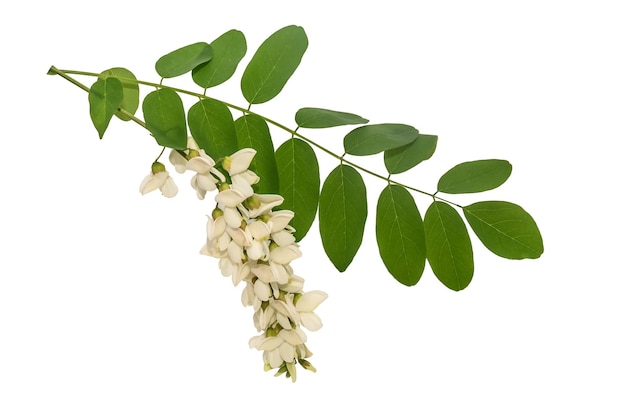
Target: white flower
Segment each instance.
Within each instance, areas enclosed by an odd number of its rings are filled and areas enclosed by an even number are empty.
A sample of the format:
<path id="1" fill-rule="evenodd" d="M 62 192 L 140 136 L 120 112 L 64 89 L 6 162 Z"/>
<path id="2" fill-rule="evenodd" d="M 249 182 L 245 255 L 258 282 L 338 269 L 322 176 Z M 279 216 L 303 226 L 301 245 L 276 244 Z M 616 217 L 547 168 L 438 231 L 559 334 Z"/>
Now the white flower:
<path id="1" fill-rule="evenodd" d="M 192 157 L 187 163 L 186 168 L 197 173 L 192 177 L 191 182 L 192 187 L 196 190 L 199 199 L 204 199 L 207 191 L 213 191 L 216 189 L 218 182 L 225 182 L 225 177 L 220 171 L 216 169 L 214 160 L 206 154 L 204 150 L 196 151 L 196 156 Z"/>
<path id="2" fill-rule="evenodd" d="M 270 260 L 279 264 L 288 264 L 293 260 L 301 256 L 302 254 L 296 242 L 291 244 L 286 246 L 278 246 L 274 248 L 270 251 Z"/>
<path id="3" fill-rule="evenodd" d="M 215 197 L 215 201 L 219 204 L 221 204 L 226 207 L 236 207 L 243 202 L 249 197 L 253 194 L 253 190 L 249 185 L 245 186 L 240 186 L 233 184 L 227 189 L 220 191 Z"/>
<path id="4" fill-rule="evenodd" d="M 228 172 L 231 177 L 234 175 L 246 172 L 247 171 L 252 160 L 256 154 L 256 150 L 249 148 L 244 148 L 229 156 L 225 157 L 222 165 Z"/>
<path id="5" fill-rule="evenodd" d="M 281 195 L 265 194 L 253 194 L 247 201 L 246 207 L 244 209 L 244 214 L 249 218 L 255 218 L 260 216 L 268 212 L 273 208 L 283 203 L 284 199 Z"/>
<path id="6" fill-rule="evenodd" d="M 272 225 L 272 233 L 278 232 L 288 227 L 289 222 L 293 219 L 294 215 L 293 211 L 289 210 L 279 210 L 269 214 Z"/>
<path id="7" fill-rule="evenodd" d="M 312 311 L 316 308 L 329 296 L 326 293 L 321 291 L 311 291 L 301 295 L 295 303 L 295 309 L 298 314 L 300 324 L 309 330 L 316 331 L 322 327 L 321 319 Z"/>
<path id="8" fill-rule="evenodd" d="M 161 191 L 164 196 L 170 198 L 175 196 L 179 190 L 161 162 L 153 162 L 150 174 L 146 176 L 140 185 L 139 189 L 142 195 L 158 189 Z"/>
<path id="9" fill-rule="evenodd" d="M 172 149 L 170 153 L 169 159 L 172 164 L 177 172 L 183 174 L 187 169 L 187 158 L 180 153 L 183 151 Z M 187 148 L 191 151 L 199 151 L 200 149 L 195 141 L 192 136 L 188 136 L 187 144 Z"/>
<path id="10" fill-rule="evenodd" d="M 170 153 L 169 160 L 175 168 L 176 171 L 181 174 L 185 172 L 187 168 L 187 160 L 178 150 L 172 149 Z"/>

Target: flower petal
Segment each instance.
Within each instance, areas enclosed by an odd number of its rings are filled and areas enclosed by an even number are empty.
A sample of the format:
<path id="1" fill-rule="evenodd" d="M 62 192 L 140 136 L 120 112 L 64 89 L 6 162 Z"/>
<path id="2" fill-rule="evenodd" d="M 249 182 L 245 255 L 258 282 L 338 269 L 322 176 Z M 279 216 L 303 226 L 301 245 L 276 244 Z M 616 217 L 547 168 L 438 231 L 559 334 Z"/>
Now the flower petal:
<path id="1" fill-rule="evenodd" d="M 215 201 L 219 204 L 222 204 L 227 207 L 235 207 L 242 202 L 248 197 L 240 191 L 236 189 L 231 188 L 219 192 L 215 197 Z"/>
<path id="2" fill-rule="evenodd" d="M 306 336 L 303 332 L 299 332 L 292 330 L 283 329 L 279 332 L 279 336 L 283 338 L 286 341 L 293 346 L 295 346 L 306 342 Z"/>
<path id="3" fill-rule="evenodd" d="M 317 331 L 322 327 L 322 323 L 320 318 L 315 313 L 311 312 L 303 312 L 299 314 L 299 316 L 301 325 L 311 331 Z"/>
<path id="4" fill-rule="evenodd" d="M 175 170 L 179 173 L 183 173 L 186 171 L 187 163 L 187 159 L 180 154 L 177 150 L 172 149 L 169 156 L 169 160 L 175 168 Z"/>
<path id="5" fill-rule="evenodd" d="M 271 290 L 270 286 L 266 283 L 259 279 L 255 281 L 254 286 L 254 290 L 256 297 L 262 301 L 268 301 L 271 295 Z"/>
<path id="6" fill-rule="evenodd" d="M 171 177 L 168 174 L 163 185 L 159 188 L 164 196 L 168 198 L 174 197 L 177 193 L 178 192 L 178 188 Z"/>
<path id="7" fill-rule="evenodd" d="M 256 150 L 249 148 L 243 148 L 230 156 L 231 160 L 228 169 L 228 171 L 231 176 L 240 173 L 245 172 L 248 168 L 250 164 L 256 153 Z"/>
<path id="8" fill-rule="evenodd" d="M 303 294 L 297 301 L 295 305 L 296 311 L 301 312 L 311 312 L 321 304 L 328 296 L 324 291 L 315 290 Z"/>
<path id="9" fill-rule="evenodd" d="M 303 255 L 297 245 L 293 244 L 288 246 L 274 248 L 270 253 L 270 260 L 279 264 L 288 264 L 293 260 Z"/>

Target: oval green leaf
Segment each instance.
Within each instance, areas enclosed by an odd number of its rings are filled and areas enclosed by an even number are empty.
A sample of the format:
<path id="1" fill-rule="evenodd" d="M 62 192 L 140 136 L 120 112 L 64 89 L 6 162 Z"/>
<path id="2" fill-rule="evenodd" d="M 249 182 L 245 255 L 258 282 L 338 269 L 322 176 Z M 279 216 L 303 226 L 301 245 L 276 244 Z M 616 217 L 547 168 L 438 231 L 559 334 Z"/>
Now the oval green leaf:
<path id="1" fill-rule="evenodd" d="M 266 102 L 278 95 L 299 65 L 308 45 L 308 40 L 305 32 L 302 27 L 292 25 L 283 28 L 274 33 L 261 44 L 244 71 L 241 81 L 241 90 L 248 103 L 255 104 Z"/>
<path id="2" fill-rule="evenodd" d="M 209 98 L 205 98 L 196 103 L 189 109 L 188 116 L 189 127 L 191 134 L 200 148 L 204 149 L 207 154 L 216 160 L 222 157 L 231 155 L 238 150 L 237 141 L 237 136 L 232 114 L 225 104 L 214 99 Z"/>
<path id="3" fill-rule="evenodd" d="M 379 196 L 376 215 L 376 237 L 380 255 L 387 269 L 397 281 L 407 286 L 415 285 L 419 280 L 424 270 L 426 257 L 426 247 L 423 222 L 419 211 L 411 194 L 403 187 L 395 185 L 388 185 Z"/>
<path id="4" fill-rule="evenodd" d="M 507 160 L 490 159 L 488 160 L 480 160 L 461 163 L 452 168 L 441 177 L 437 187 L 439 192 L 443 192 L 449 194 L 474 193 L 490 190 L 498 187 L 504 183 L 510 176 L 512 170 L 512 166 Z"/>
<path id="5" fill-rule="evenodd" d="M 88 94 L 88 99 L 90 107 L 90 115 L 92 122 L 98 133 L 101 140 L 111 119 L 123 101 L 123 90 L 122 83 L 116 78 L 113 77 L 103 78 L 98 79 L 91 87 Z"/>
<path id="6" fill-rule="evenodd" d="M 105 79 L 109 77 L 113 77 L 117 78 L 121 81 L 123 88 L 123 100 L 119 107 L 133 116 L 139 107 L 140 99 L 140 95 L 139 86 L 136 78 L 132 72 L 124 68 L 117 67 L 106 70 L 99 74 L 99 78 Z M 120 111 L 116 111 L 115 115 L 120 119 L 124 121 L 128 121 L 132 119 Z"/>
<path id="7" fill-rule="evenodd" d="M 275 156 L 278 169 L 280 195 L 285 199 L 280 208 L 292 210 L 295 214 L 291 224 L 295 229 L 294 236 L 298 242 L 307 234 L 314 220 L 318 208 L 320 188 L 320 180 L 319 165 L 314 150 L 305 142 L 299 139 L 293 138 L 283 143 L 276 151 Z"/>
<path id="8" fill-rule="evenodd" d="M 198 42 L 178 49 L 167 54 L 158 59 L 155 65 L 156 72 L 163 78 L 172 78 L 187 73 L 197 66 L 211 60 L 212 56 L 212 46 L 204 42 Z"/>
<path id="9" fill-rule="evenodd" d="M 427 252 L 427 258 L 433 272 L 444 285 L 453 290 L 458 291 L 467 287 L 471 281 L 474 271 L 473 252 L 470 238 L 462 218 L 454 208 L 444 202 L 436 201 L 429 206 L 424 218 L 424 223 Z"/>
<path id="10" fill-rule="evenodd" d="M 210 44 L 212 48 L 212 59 L 193 68 L 192 73 L 192 77 L 195 83 L 204 88 L 209 88 L 220 84 L 228 80 L 234 74 L 239 63 L 244 56 L 247 50 L 246 38 L 242 32 L 233 29 L 225 33 L 216 39 Z"/>
<path id="11" fill-rule="evenodd" d="M 406 145 L 416 140 L 419 134 L 418 130 L 411 126 L 402 124 L 392 124 L 388 123 L 363 126 L 357 128 L 348 133 L 344 138 L 344 148 L 346 153 L 359 156 L 370 155 L 396 148 Z"/>
<path id="12" fill-rule="evenodd" d="M 533 218 L 521 207 L 513 203 L 502 201 L 485 201 L 475 203 L 463 208 L 464 214 L 471 228 L 485 246 L 496 255 L 509 259 L 535 259 L 540 257 L 544 250 L 542 236 Z"/>
<path id="13" fill-rule="evenodd" d="M 404 172 L 414 167 L 423 161 L 429 159 L 434 153 L 436 148 L 438 137 L 434 135 L 419 134 L 417 139 L 407 145 L 397 148 L 388 150 L 384 152 L 384 162 L 389 174 L 396 174 Z"/>
<path id="14" fill-rule="evenodd" d="M 158 144 L 162 146 L 174 149 L 185 149 L 187 146 L 187 129 L 185 111 L 181 98 L 175 91 L 169 88 L 162 88 L 148 94 L 144 99 L 142 106 L 145 122 L 147 128 L 155 138 Z"/>
<path id="15" fill-rule="evenodd" d="M 260 177 L 260 181 L 254 185 L 255 191 L 262 194 L 280 194 L 278 171 L 273 144 L 269 128 L 264 119 L 257 115 L 253 114 L 248 114 L 238 118 L 235 122 L 238 148 L 254 148 L 257 152 L 250 165 L 250 169 Z"/>
<path id="16" fill-rule="evenodd" d="M 295 121 L 299 127 L 308 128 L 326 128 L 345 125 L 361 124 L 365 124 L 369 122 L 368 120 L 354 114 L 318 108 L 303 108 L 298 110 L 295 116 Z"/>
<path id="17" fill-rule="evenodd" d="M 366 187 L 361 176 L 353 167 L 341 164 L 330 173 L 324 182 L 320 195 L 319 210 L 319 225 L 322 242 L 326 254 L 337 269 L 342 272 L 349 266 L 361 245 L 367 213 Z"/>

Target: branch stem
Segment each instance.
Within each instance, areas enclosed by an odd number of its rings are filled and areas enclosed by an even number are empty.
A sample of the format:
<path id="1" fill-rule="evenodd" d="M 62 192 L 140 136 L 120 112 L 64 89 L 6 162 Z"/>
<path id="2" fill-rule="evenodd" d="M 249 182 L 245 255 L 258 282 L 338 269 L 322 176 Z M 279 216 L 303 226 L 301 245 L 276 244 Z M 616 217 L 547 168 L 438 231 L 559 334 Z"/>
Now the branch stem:
<path id="1" fill-rule="evenodd" d="M 385 176 L 372 171 L 353 162 L 346 159 L 345 154 L 340 155 L 330 150 L 298 132 L 298 128 L 292 129 L 274 120 L 250 110 L 250 106 L 246 108 L 221 100 L 205 95 L 206 89 L 203 94 L 175 87 L 167 86 L 160 83 L 155 83 L 133 79 L 117 77 L 121 82 L 130 82 L 152 87 L 157 88 L 168 88 L 178 93 L 187 95 L 201 99 L 210 98 L 222 103 L 232 109 L 246 114 L 258 116 L 268 123 L 306 142 L 312 146 L 340 161 L 349 165 L 367 174 L 391 184 L 403 187 L 407 189 L 439 200 L 463 209 L 463 206 L 440 197 L 436 195 L 438 193 L 430 193 L 391 179 L 389 175 Z M 99 77 L 98 73 L 73 70 L 62 70 L 52 66 L 47 73 L 50 75 L 58 75 L 73 84 L 87 92 L 91 89 L 70 76 L 71 75 L 76 75 L 92 77 Z M 118 109 L 121 113 L 141 126 L 147 129 L 145 122 L 123 109 Z"/>

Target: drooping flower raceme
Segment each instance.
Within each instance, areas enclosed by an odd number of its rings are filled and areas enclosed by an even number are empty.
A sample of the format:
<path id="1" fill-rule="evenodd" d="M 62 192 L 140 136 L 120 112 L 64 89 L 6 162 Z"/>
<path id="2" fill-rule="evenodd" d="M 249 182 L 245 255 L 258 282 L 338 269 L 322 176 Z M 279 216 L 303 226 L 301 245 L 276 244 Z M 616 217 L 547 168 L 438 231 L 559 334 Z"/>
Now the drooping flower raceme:
<path id="1" fill-rule="evenodd" d="M 322 326 L 321 320 L 314 311 L 328 296 L 322 291 L 303 292 L 304 279 L 295 274 L 289 263 L 302 255 L 293 235 L 294 230 L 289 224 L 295 213 L 289 210 L 273 210 L 284 201 L 280 195 L 254 193 L 253 187 L 260 179 L 249 167 L 256 153 L 254 149 L 245 148 L 216 162 L 202 150 L 190 138 L 190 150 L 186 153 L 173 150 L 170 159 L 179 173 L 190 170 L 196 173 L 190 182 L 200 199 L 204 199 L 207 191 L 219 190 L 215 197 L 216 207 L 208 218 L 206 230 L 207 238 L 199 253 L 219 259 L 218 265 L 223 276 L 230 276 L 234 285 L 245 284 L 241 299 L 244 306 L 250 306 L 254 309 L 253 321 L 258 334 L 250 339 L 249 346 L 263 352 L 265 370 L 277 369 L 276 375 L 284 374 L 296 382 L 296 363 L 309 370 L 316 371 L 308 359 L 312 354 L 306 345 L 307 337 L 303 328 L 313 331 L 319 330 Z"/>

